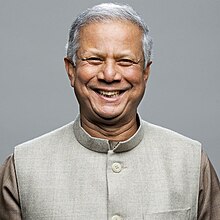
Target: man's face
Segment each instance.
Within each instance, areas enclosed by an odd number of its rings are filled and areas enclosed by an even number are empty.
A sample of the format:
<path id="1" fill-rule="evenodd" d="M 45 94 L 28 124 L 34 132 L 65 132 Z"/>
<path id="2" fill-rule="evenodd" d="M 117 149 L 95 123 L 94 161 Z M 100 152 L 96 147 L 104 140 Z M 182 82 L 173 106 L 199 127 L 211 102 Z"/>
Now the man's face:
<path id="1" fill-rule="evenodd" d="M 138 105 L 144 93 L 146 83 L 149 73 L 149 64 L 144 70 L 144 60 L 142 46 L 142 32 L 138 27 L 130 22 L 109 21 L 102 23 L 94 23 L 83 27 L 80 33 L 80 47 L 77 53 L 76 67 L 73 67 L 66 59 L 66 68 L 80 106 L 80 110 L 81 116 L 85 117 L 90 120 L 116 119 L 128 119 L 135 116 Z"/>

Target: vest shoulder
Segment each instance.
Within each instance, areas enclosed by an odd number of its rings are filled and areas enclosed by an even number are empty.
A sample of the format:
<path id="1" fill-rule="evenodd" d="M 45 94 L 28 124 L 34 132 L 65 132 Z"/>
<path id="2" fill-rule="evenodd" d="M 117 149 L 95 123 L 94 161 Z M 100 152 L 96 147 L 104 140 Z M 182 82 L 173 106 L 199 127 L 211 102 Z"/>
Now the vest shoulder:
<path id="1" fill-rule="evenodd" d="M 74 137 L 73 127 L 73 123 L 75 122 L 70 122 L 70 123 L 63 126 L 52 131 L 42 135 L 38 137 L 23 143 L 16 146 L 15 149 L 15 153 L 21 149 L 24 151 L 25 149 L 30 150 L 35 148 L 39 150 L 40 148 L 45 149 L 47 145 L 48 146 L 55 146 L 58 144 L 64 144 L 64 142 L 67 142 Z"/>
<path id="2" fill-rule="evenodd" d="M 191 138 L 185 136 L 177 132 L 170 129 L 159 126 L 145 121 L 143 121 L 144 130 L 145 134 L 145 137 L 152 139 L 157 140 L 157 142 L 166 143 L 172 143 L 176 145 L 174 146 L 192 146 L 196 147 L 201 148 L 201 143 L 198 141 Z"/>

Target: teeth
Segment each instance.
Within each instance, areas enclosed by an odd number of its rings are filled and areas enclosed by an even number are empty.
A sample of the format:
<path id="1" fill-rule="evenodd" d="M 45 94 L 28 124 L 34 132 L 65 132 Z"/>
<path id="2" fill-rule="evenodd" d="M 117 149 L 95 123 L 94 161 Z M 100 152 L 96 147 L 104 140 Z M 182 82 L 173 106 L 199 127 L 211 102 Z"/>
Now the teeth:
<path id="1" fill-rule="evenodd" d="M 98 91 L 99 93 L 100 94 L 107 97 L 115 97 L 121 94 L 120 93 L 119 91 L 102 91 L 100 90 Z"/>

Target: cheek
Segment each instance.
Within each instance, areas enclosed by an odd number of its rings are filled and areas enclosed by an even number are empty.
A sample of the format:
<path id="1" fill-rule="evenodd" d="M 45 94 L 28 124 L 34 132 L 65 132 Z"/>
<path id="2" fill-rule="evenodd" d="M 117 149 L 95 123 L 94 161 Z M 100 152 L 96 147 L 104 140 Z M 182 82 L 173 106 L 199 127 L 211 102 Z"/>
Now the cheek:
<path id="1" fill-rule="evenodd" d="M 76 78 L 75 80 L 82 84 L 86 84 L 95 76 L 94 71 L 91 70 L 91 67 L 90 70 L 89 70 L 85 68 L 81 68 L 77 70 L 76 74 Z"/>
<path id="2" fill-rule="evenodd" d="M 145 84 L 144 76 L 142 72 L 141 71 L 137 71 L 127 70 L 124 75 L 124 78 L 130 83 L 134 86 L 140 86 L 144 84 Z"/>

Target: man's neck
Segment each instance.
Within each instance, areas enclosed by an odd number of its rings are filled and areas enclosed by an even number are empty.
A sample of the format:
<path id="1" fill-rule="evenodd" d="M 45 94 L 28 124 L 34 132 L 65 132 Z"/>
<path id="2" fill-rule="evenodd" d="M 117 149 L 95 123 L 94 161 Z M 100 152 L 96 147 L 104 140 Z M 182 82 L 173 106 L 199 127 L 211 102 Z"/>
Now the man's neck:
<path id="1" fill-rule="evenodd" d="M 105 139 L 118 142 L 120 141 L 124 141 L 128 139 L 132 136 L 134 135 L 137 130 L 139 125 L 138 124 L 137 118 L 136 116 L 125 122 L 118 122 L 110 125 L 108 124 L 87 120 L 85 117 L 81 116 L 81 125 L 85 131 L 93 137 Z"/>

